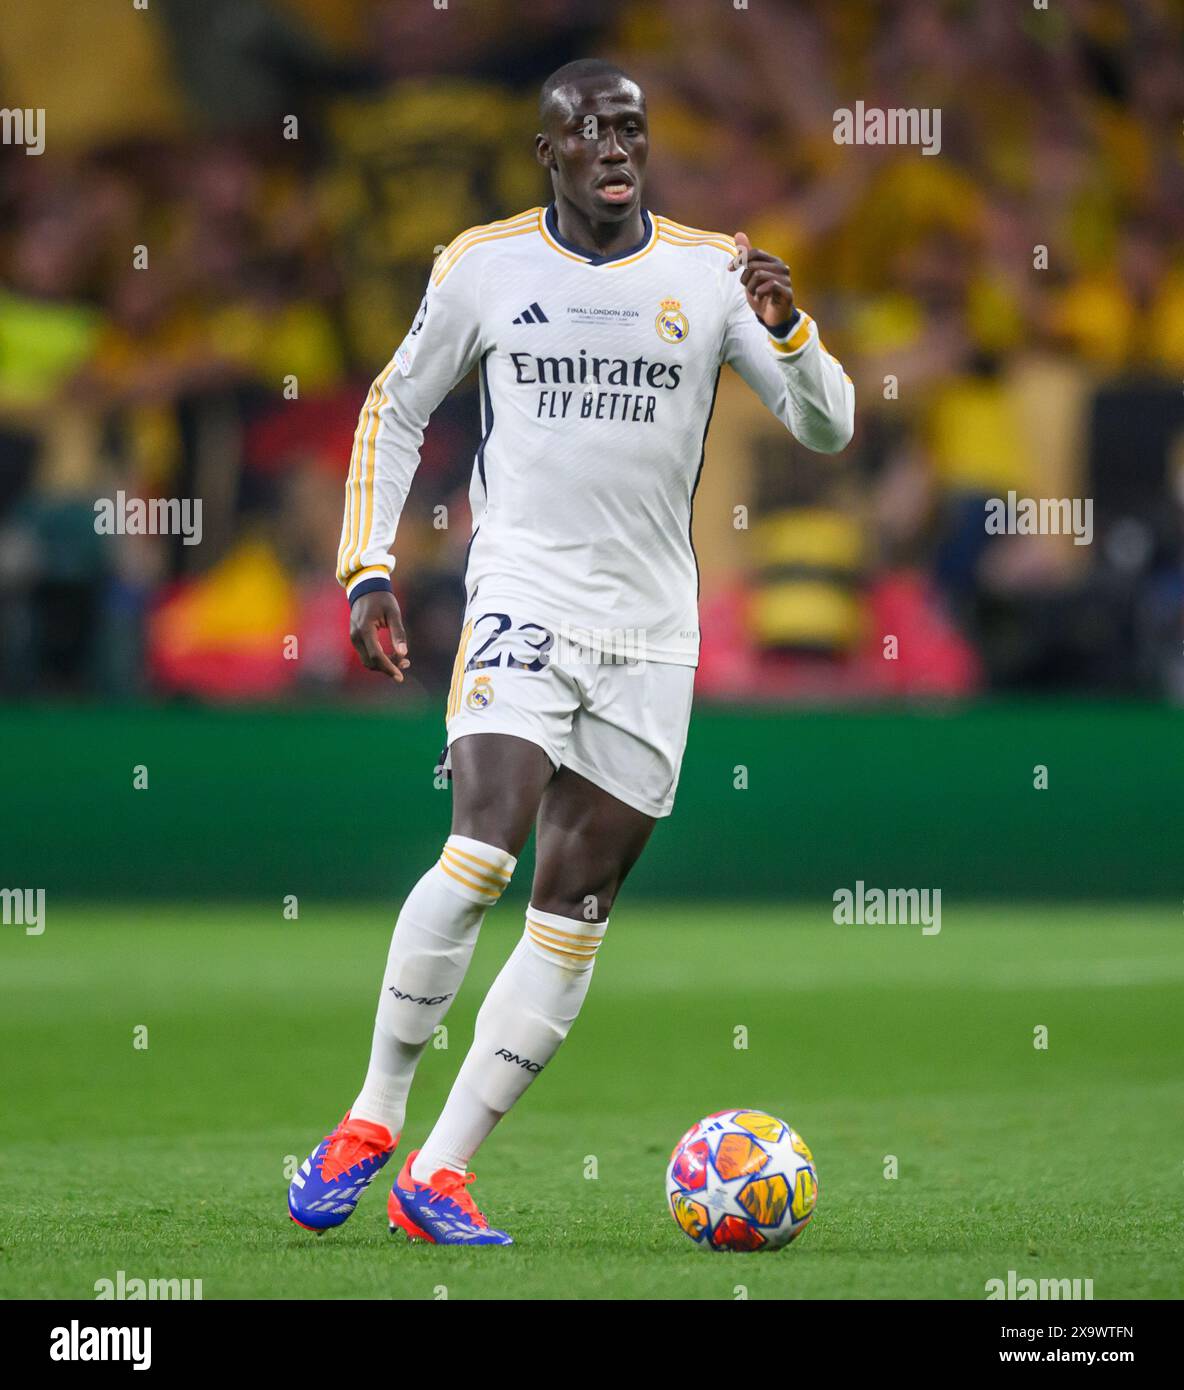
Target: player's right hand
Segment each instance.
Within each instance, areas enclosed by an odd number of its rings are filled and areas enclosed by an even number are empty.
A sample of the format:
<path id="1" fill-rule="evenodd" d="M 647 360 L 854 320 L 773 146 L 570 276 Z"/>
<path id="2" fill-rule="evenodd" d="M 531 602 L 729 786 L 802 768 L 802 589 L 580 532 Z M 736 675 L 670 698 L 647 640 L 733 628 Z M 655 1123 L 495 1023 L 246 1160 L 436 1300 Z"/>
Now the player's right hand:
<path id="1" fill-rule="evenodd" d="M 375 591 L 363 595 L 351 606 L 350 639 L 363 665 L 368 669 L 382 673 L 399 682 L 404 680 L 403 671 L 409 668 L 408 649 L 400 608 L 393 594 L 387 591 Z M 393 660 L 383 648 L 378 632 L 385 628 L 390 632 Z"/>

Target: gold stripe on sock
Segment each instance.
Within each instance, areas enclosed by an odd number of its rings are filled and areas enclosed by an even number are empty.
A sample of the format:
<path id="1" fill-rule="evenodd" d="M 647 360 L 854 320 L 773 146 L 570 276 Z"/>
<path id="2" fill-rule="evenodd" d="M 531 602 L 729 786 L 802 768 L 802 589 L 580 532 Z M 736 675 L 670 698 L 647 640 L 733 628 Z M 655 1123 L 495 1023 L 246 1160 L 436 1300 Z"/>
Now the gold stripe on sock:
<path id="1" fill-rule="evenodd" d="M 440 859 L 441 866 L 450 866 L 452 870 L 477 884 L 482 890 L 495 896 L 500 896 L 506 886 L 506 882 L 483 873 L 452 857 L 449 851 L 446 847 Z"/>
<path id="2" fill-rule="evenodd" d="M 542 947 L 571 957 L 575 959 L 588 960 L 593 958 L 597 953 L 599 942 L 589 946 L 576 946 L 566 945 L 561 942 L 549 937 L 533 923 L 528 923 L 527 930 L 532 940 Z"/>
<path id="3" fill-rule="evenodd" d="M 554 938 L 565 943 L 577 946 L 583 946 L 590 943 L 598 946 L 603 937 L 603 933 L 578 934 L 565 932 L 527 917 L 526 920 L 528 925 L 540 931 L 548 933 Z"/>
<path id="4" fill-rule="evenodd" d="M 532 931 L 529 935 L 532 941 L 539 949 L 559 957 L 566 957 L 571 960 L 585 963 L 593 960 L 596 952 L 580 953 L 570 951 L 558 946 L 553 945 L 537 937 Z"/>
<path id="5" fill-rule="evenodd" d="M 448 876 L 471 891 L 486 896 L 490 896 L 490 890 L 481 884 L 475 883 L 455 872 L 444 863 L 443 858 L 438 863 L 438 867 Z"/>
<path id="6" fill-rule="evenodd" d="M 452 844 L 446 844 L 445 852 L 471 861 L 485 870 L 502 878 L 508 883 L 511 876 L 509 872 L 467 851 L 462 850 Z"/>

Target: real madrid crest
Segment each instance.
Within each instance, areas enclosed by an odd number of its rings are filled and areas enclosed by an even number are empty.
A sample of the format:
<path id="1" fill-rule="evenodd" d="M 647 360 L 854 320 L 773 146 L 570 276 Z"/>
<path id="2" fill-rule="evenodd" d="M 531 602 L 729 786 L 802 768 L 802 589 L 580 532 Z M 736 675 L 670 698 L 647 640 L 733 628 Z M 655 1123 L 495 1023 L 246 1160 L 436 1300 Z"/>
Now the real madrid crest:
<path id="1" fill-rule="evenodd" d="M 682 311 L 680 301 L 676 299 L 666 299 L 661 302 L 655 325 L 658 336 L 668 343 L 676 344 L 682 342 L 689 335 L 689 321 Z"/>
<path id="2" fill-rule="evenodd" d="M 478 675 L 466 698 L 466 704 L 471 710 L 478 711 L 485 709 L 493 702 L 494 696 L 492 685 L 492 677 L 485 675 Z"/>

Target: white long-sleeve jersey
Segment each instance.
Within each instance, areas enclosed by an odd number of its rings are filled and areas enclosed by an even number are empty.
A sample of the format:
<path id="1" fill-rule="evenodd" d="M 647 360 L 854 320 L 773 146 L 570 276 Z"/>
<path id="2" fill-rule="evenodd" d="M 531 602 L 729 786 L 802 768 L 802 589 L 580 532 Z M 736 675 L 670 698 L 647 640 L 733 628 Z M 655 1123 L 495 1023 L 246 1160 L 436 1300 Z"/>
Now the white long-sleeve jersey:
<path id="1" fill-rule="evenodd" d="M 854 425 L 854 388 L 837 360 L 824 349 L 812 318 L 801 312 L 781 339 L 770 334 L 749 308 L 739 273 L 728 268 L 738 249 L 732 238 L 643 213 L 645 239 L 629 251 L 607 258 L 590 255 L 560 237 L 553 205 L 463 232 L 438 257 L 422 304 L 405 339 L 371 388 L 356 428 L 337 572 L 350 597 L 389 586 L 397 524 L 415 471 L 425 426 L 437 404 L 470 369 L 479 365 L 482 433 L 469 490 L 474 528 L 464 580 L 470 597 L 552 629 L 590 633 L 631 631 L 649 661 L 698 664 L 697 565 L 690 537 L 691 512 L 720 365 L 730 363 L 800 443 L 819 452 L 834 453 L 848 444 Z"/>

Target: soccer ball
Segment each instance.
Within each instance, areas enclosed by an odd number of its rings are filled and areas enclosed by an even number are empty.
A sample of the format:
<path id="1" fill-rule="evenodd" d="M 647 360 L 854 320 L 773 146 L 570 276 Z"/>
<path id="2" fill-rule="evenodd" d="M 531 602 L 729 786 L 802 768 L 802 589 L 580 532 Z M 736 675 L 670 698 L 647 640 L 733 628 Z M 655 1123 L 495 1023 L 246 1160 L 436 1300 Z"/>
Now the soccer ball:
<path id="1" fill-rule="evenodd" d="M 811 1151 L 797 1133 L 782 1121 L 759 1110 L 726 1110 L 706 1117 L 686 1132 L 672 1153 L 666 1176 L 667 1198 L 672 1215 L 682 1231 L 701 1248 L 739 1251 L 774 1250 L 789 1244 L 802 1232 L 813 1214 L 820 1188 Z"/>

